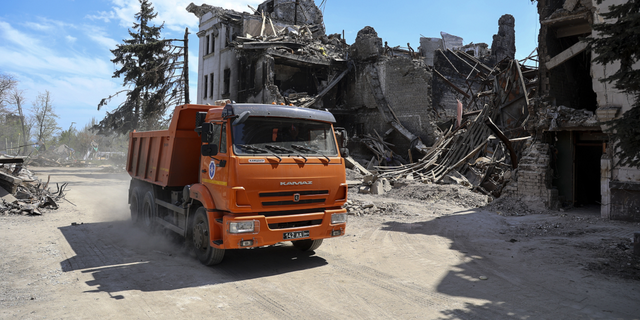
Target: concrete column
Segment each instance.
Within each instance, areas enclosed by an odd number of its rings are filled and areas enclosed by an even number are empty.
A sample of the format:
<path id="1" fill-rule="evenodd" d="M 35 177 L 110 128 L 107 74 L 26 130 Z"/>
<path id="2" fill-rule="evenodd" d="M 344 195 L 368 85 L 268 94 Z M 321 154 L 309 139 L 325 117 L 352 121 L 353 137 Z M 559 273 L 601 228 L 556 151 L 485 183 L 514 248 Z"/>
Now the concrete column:
<path id="1" fill-rule="evenodd" d="M 430 66 L 434 66 L 434 59 L 435 53 L 437 49 L 443 49 L 443 40 L 440 38 L 432 38 L 420 37 L 420 44 L 419 51 L 422 56 L 425 57 L 425 63 Z"/>

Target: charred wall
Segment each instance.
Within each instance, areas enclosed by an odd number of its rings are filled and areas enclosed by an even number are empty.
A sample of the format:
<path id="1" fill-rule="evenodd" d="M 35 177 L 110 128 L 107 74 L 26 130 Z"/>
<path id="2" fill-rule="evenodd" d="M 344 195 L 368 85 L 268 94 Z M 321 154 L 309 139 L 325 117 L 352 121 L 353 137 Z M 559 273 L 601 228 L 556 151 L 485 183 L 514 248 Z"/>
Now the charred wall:
<path id="1" fill-rule="evenodd" d="M 357 70 L 349 80 L 346 103 L 357 112 L 357 124 L 366 133 L 374 134 L 373 129 L 382 134 L 391 128 L 383 112 L 380 111 L 382 102 L 377 99 L 373 87 L 379 85 L 386 101 L 402 124 L 410 131 L 419 136 L 425 144 L 430 145 L 435 141 L 437 134 L 433 119 L 433 114 L 431 104 L 431 74 L 420 62 L 401 57 L 384 57 L 378 61 L 359 64 Z M 410 147 L 409 143 L 401 136 L 393 134 L 389 137 L 391 143 L 396 144 L 404 155 Z M 376 68 L 367 68 L 367 64 L 372 64 Z M 378 78 L 377 83 L 373 78 Z"/>
<path id="2" fill-rule="evenodd" d="M 457 100 L 461 101 L 468 111 L 475 109 L 470 105 L 472 98 L 469 92 L 481 92 L 482 83 L 480 79 L 476 78 L 473 67 L 463 60 L 456 57 L 456 52 L 439 50 L 435 52 L 434 61 L 434 67 L 435 71 L 441 74 L 446 80 L 442 77 L 438 75 L 434 75 L 432 82 L 433 88 L 433 105 L 439 119 L 449 119 L 456 116 Z M 452 86 L 447 82 L 450 82 L 462 91 L 466 93 L 466 95 L 457 90 L 452 90 Z"/>

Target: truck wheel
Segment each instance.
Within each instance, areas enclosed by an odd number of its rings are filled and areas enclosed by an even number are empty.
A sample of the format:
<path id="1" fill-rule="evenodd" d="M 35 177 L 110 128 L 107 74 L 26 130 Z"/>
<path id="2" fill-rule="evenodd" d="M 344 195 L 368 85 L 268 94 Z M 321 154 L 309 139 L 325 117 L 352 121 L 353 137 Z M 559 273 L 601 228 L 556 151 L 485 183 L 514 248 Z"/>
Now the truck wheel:
<path id="1" fill-rule="evenodd" d="M 206 210 L 203 206 L 196 210 L 193 223 L 192 234 L 192 239 L 195 252 L 197 257 L 202 264 L 209 266 L 220 263 L 223 259 L 225 250 L 212 247 L 209 245 L 210 241 L 209 222 L 206 214 Z"/>
<path id="2" fill-rule="evenodd" d="M 134 225 L 139 223 L 140 219 L 140 192 L 139 188 L 135 187 L 132 191 L 131 193 L 130 204 L 131 220 Z"/>
<path id="3" fill-rule="evenodd" d="M 143 228 L 149 231 L 153 231 L 154 221 L 155 216 L 156 216 L 155 212 L 156 208 L 154 198 L 152 191 L 148 191 L 145 195 L 143 204 L 141 214 L 138 219 L 138 220 Z"/>
<path id="4" fill-rule="evenodd" d="M 314 240 L 308 239 L 306 240 L 300 240 L 292 241 L 292 244 L 298 249 L 302 251 L 313 251 L 317 249 L 322 243 L 324 239 Z"/>

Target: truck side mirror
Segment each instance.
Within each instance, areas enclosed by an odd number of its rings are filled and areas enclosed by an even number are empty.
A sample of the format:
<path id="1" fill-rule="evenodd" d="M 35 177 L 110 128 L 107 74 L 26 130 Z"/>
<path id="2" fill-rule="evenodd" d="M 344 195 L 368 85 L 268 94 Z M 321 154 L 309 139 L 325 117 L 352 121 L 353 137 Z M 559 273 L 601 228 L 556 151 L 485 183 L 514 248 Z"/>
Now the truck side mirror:
<path id="1" fill-rule="evenodd" d="M 334 130 L 338 145 L 339 148 L 346 148 L 348 144 L 348 136 L 345 128 L 341 127 L 335 127 Z"/>
<path id="2" fill-rule="evenodd" d="M 206 144 L 201 146 L 201 152 L 202 156 L 210 156 L 208 157 L 216 156 L 218 153 L 218 146 L 215 144 Z"/>
<path id="3" fill-rule="evenodd" d="M 233 125 L 235 126 L 243 123 L 247 120 L 251 113 L 250 111 L 244 111 L 239 115 L 237 119 L 234 120 Z"/>
<path id="4" fill-rule="evenodd" d="M 213 139 L 213 131 L 214 127 L 212 123 L 207 122 L 203 122 L 201 126 L 201 141 L 204 143 L 208 143 L 212 141 Z"/>

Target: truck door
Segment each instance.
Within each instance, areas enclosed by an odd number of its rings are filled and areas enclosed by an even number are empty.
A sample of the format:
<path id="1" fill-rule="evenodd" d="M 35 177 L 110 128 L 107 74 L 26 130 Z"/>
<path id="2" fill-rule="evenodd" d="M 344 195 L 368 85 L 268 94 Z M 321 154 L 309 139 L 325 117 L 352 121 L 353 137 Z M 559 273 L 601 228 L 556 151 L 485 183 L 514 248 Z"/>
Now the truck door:
<path id="1" fill-rule="evenodd" d="M 213 139 L 211 143 L 218 145 L 218 153 L 216 156 L 208 157 L 204 157 L 201 163 L 202 183 L 206 185 L 213 197 L 217 209 L 222 210 L 228 210 L 228 204 L 224 199 L 228 198 L 228 190 L 227 186 L 228 178 L 228 164 L 229 156 L 227 143 L 226 124 L 225 122 L 213 122 Z"/>

